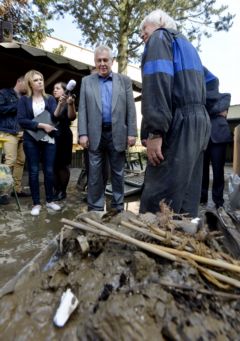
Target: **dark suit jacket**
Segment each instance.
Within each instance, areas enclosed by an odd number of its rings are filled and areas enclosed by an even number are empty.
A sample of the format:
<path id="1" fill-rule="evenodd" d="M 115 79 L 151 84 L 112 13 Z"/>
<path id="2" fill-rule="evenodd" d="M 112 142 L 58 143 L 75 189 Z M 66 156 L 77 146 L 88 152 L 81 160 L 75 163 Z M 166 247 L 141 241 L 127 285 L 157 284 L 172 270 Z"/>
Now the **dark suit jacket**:
<path id="1" fill-rule="evenodd" d="M 204 67 L 204 71 L 206 83 L 206 108 L 209 114 L 211 122 L 211 136 L 210 138 L 213 143 L 227 143 L 232 141 L 232 135 L 226 118 L 218 114 L 224 111 L 228 111 L 230 105 L 231 97 L 230 93 L 219 93 L 219 82 L 218 78 L 211 73 L 208 69 Z"/>
<path id="2" fill-rule="evenodd" d="M 136 119 L 136 112 L 132 88 L 132 84 L 130 78 L 124 75 L 113 73 L 112 84 L 112 135 L 114 147 L 118 151 L 124 151 L 127 147 L 127 136 L 137 136 Z M 102 131 L 102 107 L 98 74 L 93 74 L 83 78 L 81 86 L 78 119 L 78 136 L 87 135 L 89 139 L 89 150 L 96 150 L 98 147 L 100 142 Z"/>

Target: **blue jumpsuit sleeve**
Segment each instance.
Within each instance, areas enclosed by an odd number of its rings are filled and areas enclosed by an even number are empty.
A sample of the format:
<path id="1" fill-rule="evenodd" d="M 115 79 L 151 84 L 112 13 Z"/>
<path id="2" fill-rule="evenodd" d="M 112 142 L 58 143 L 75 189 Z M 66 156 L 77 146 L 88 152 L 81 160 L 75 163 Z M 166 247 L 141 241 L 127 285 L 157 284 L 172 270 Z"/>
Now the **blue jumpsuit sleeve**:
<path id="1" fill-rule="evenodd" d="M 143 57 L 142 66 L 143 87 L 142 96 L 142 111 L 144 122 L 144 128 L 147 132 L 156 133 L 160 133 L 163 135 L 167 133 L 172 120 L 172 91 L 174 75 L 173 55 L 172 44 L 172 38 L 165 31 L 157 30 L 152 35 L 147 43 Z"/>

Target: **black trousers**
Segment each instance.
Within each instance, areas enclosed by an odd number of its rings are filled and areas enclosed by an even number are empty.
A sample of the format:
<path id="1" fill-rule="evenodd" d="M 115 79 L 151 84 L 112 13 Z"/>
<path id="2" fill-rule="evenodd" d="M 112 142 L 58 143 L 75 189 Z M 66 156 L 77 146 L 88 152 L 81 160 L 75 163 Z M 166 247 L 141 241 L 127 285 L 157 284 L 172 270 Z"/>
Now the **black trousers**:
<path id="1" fill-rule="evenodd" d="M 111 171 L 111 179 L 113 194 L 111 203 L 111 207 L 116 209 L 123 210 L 124 198 L 124 177 L 125 155 L 125 151 L 120 152 L 116 150 L 113 144 L 112 135 L 111 129 L 108 131 L 102 131 L 101 140 L 98 149 L 94 151 L 88 150 L 89 162 L 88 185 L 88 209 L 100 211 L 104 210 L 104 195 L 106 184 L 106 178 L 103 171 L 106 167 L 106 157 L 109 162 Z"/>
<path id="2" fill-rule="evenodd" d="M 207 203 L 208 199 L 209 180 L 210 176 L 209 177 L 210 169 L 210 164 L 211 162 L 213 173 L 212 195 L 212 199 L 216 206 L 219 207 L 223 205 L 224 201 L 223 197 L 224 187 L 225 182 L 224 181 L 224 167 L 226 159 L 226 149 L 227 143 L 221 143 L 217 144 L 210 141 L 206 150 L 204 153 L 203 174 L 202 181 L 201 199 L 201 203 Z"/>

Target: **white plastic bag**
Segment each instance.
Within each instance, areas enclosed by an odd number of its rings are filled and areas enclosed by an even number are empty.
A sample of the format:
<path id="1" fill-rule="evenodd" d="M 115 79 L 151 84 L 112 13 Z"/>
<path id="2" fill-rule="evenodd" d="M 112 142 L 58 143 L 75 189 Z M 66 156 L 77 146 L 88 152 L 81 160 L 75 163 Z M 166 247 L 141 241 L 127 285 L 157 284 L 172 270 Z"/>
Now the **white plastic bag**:
<path id="1" fill-rule="evenodd" d="M 229 196 L 229 201 L 231 209 L 236 210 L 236 209 L 240 209 L 240 177 L 236 174 L 231 174 L 229 178 L 228 184 Z"/>
<path id="2" fill-rule="evenodd" d="M 73 293 L 69 287 L 62 295 L 61 299 L 60 304 L 57 310 L 53 320 L 54 324 L 59 327 L 63 327 L 69 318 L 72 313 L 77 307 L 79 303 L 78 299 L 77 298 Z"/>

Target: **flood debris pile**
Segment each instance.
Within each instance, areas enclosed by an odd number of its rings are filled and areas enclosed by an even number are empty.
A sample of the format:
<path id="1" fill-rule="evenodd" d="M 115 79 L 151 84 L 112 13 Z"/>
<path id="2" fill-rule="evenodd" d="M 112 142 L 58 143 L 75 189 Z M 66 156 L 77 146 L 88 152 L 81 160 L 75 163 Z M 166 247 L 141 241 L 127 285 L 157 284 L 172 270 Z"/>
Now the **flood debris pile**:
<path id="1" fill-rule="evenodd" d="M 35 270 L 28 274 L 28 282 L 21 281 L 15 288 L 15 292 L 1 298 L 0 307 L 2 312 L 0 320 L 0 333 L 8 340 L 26 340 L 37 335 L 39 340 L 207 340 L 237 340 L 240 330 L 240 274 L 240 262 L 229 253 L 223 241 L 224 236 L 221 230 L 214 231 L 203 224 L 193 222 L 183 216 L 175 216 L 167 206 L 161 203 L 159 215 L 148 214 L 137 216 L 129 212 L 117 214 L 113 211 L 103 215 L 92 212 L 79 215 L 74 221 L 62 219 L 61 232 L 58 237 L 58 260 L 47 267 L 47 271 Z M 78 306 L 61 329 L 57 327 L 52 322 L 61 300 L 62 294 L 70 288 L 78 300 Z"/>

